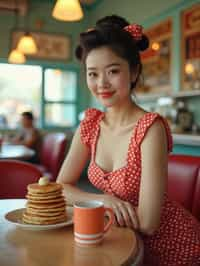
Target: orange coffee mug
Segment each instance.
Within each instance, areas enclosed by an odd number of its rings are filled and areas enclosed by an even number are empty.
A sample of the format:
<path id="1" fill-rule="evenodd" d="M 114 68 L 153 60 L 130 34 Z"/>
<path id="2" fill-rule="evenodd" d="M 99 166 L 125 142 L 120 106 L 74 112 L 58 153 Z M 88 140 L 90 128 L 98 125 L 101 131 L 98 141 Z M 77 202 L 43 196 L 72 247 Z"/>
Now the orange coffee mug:
<path id="1" fill-rule="evenodd" d="M 114 213 L 112 209 L 104 207 L 103 202 L 99 201 L 88 201 L 86 202 L 78 202 L 74 204 L 74 238 L 76 243 L 82 245 L 95 245 L 101 243 L 103 239 L 105 233 L 108 231 L 114 220 Z M 110 214 L 108 218 L 108 221 L 105 225 L 105 213 L 107 212 Z"/>

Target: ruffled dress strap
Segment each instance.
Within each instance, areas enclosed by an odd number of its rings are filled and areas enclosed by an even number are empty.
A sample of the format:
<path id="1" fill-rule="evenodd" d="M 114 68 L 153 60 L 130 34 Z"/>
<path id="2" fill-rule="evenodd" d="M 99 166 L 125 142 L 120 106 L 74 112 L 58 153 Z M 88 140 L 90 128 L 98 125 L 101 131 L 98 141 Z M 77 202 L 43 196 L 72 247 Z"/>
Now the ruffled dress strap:
<path id="1" fill-rule="evenodd" d="M 84 118 L 81 122 L 80 125 L 80 135 L 82 143 L 86 145 L 91 149 L 95 136 L 96 132 L 98 129 L 98 124 L 100 120 L 100 119 L 104 113 L 101 111 L 97 109 L 93 108 L 88 108 L 84 113 Z"/>
<path id="2" fill-rule="evenodd" d="M 167 140 L 168 146 L 168 152 L 170 152 L 172 151 L 173 143 L 171 132 L 168 124 L 166 119 L 161 116 L 160 114 L 156 113 L 148 112 L 150 113 L 146 113 L 141 119 L 140 118 L 136 126 L 135 133 L 135 141 L 138 147 L 139 146 L 140 146 L 142 142 L 148 131 L 148 130 L 151 126 L 157 119 L 161 120 L 163 124 L 166 131 Z"/>

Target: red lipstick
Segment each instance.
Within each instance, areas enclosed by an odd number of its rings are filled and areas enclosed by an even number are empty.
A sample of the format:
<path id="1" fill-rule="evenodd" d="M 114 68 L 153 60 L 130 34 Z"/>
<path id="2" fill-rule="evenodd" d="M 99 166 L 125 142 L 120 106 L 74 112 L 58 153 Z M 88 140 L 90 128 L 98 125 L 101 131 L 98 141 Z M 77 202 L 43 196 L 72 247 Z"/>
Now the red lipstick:
<path id="1" fill-rule="evenodd" d="M 113 96 L 114 92 L 102 92 L 104 93 L 99 93 L 99 95 L 103 98 L 111 98 Z"/>

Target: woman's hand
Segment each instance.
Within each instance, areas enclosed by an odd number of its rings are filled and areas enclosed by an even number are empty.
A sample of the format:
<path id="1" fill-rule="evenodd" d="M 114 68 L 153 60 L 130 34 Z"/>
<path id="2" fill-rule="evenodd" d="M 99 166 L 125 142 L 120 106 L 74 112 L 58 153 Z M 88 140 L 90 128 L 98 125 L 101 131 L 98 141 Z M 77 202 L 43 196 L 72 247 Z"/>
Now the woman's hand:
<path id="1" fill-rule="evenodd" d="M 103 199 L 104 205 L 105 207 L 109 207 L 110 208 L 114 211 L 115 217 L 115 223 L 120 226 L 124 226 L 129 227 L 134 229 L 138 229 L 139 228 L 139 224 L 136 212 L 134 208 L 129 202 L 123 201 L 114 196 L 108 195 L 104 195 Z"/>

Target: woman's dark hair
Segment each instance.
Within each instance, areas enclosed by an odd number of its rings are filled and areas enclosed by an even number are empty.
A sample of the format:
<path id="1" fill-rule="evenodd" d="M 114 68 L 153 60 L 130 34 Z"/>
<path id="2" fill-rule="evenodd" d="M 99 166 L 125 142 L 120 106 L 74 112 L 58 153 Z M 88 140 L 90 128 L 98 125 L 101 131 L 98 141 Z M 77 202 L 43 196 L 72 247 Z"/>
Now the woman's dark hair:
<path id="1" fill-rule="evenodd" d="M 134 39 L 131 34 L 123 29 L 130 24 L 125 19 L 116 15 L 111 16 L 107 16 L 97 21 L 95 27 L 84 32 L 80 34 L 80 41 L 75 51 L 76 56 L 80 61 L 84 62 L 89 52 L 94 49 L 103 46 L 107 46 L 120 57 L 126 60 L 129 64 L 131 70 L 137 70 L 138 74 L 136 80 L 131 85 L 131 90 L 135 87 L 140 75 L 142 70 L 142 66 L 139 52 L 144 50 L 148 48 L 149 43 L 148 38 L 144 35 L 142 35 L 142 39 L 138 41 Z"/>

